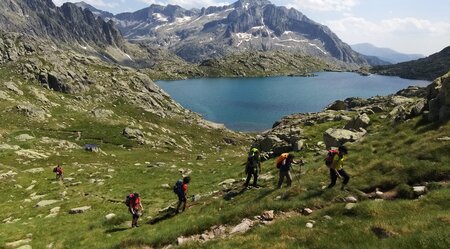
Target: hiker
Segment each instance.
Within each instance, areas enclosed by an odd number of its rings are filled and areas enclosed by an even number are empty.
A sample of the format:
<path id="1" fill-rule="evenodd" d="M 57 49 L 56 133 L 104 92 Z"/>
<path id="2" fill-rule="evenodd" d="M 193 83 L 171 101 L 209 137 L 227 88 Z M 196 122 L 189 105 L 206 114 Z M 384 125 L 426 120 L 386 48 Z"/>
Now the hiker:
<path id="1" fill-rule="evenodd" d="M 136 193 L 129 194 L 126 199 L 126 204 L 128 207 L 129 212 L 132 214 L 132 228 L 137 227 L 139 227 L 138 222 L 139 217 L 140 217 L 139 213 L 139 209 L 141 209 L 141 213 L 144 210 L 142 205 L 139 193 L 135 192 Z"/>
<path id="2" fill-rule="evenodd" d="M 57 180 L 64 180 L 63 171 L 62 167 L 58 164 L 53 170 L 53 171 L 55 174 L 56 181 Z"/>
<path id="3" fill-rule="evenodd" d="M 178 180 L 175 185 L 174 188 L 174 192 L 177 194 L 178 198 L 178 203 L 175 212 L 177 214 L 179 213 L 179 209 L 183 203 L 182 212 L 186 211 L 185 210 L 187 201 L 186 195 L 187 195 L 188 184 L 189 184 L 191 179 L 190 178 L 189 176 L 185 176 L 182 180 Z"/>
<path id="4" fill-rule="evenodd" d="M 287 156 L 283 153 L 284 154 L 279 157 L 283 158 L 285 158 L 278 163 L 277 164 L 277 168 L 279 168 L 279 174 L 278 189 L 280 189 L 285 177 L 287 180 L 287 187 L 290 187 L 292 183 L 292 178 L 290 172 L 290 170 L 292 166 L 292 164 L 303 164 L 303 160 L 297 161 L 295 161 L 294 158 L 295 156 L 292 154 L 288 154 Z"/>
<path id="5" fill-rule="evenodd" d="M 332 153 L 332 160 L 330 166 L 329 165 L 330 171 L 330 176 L 331 182 L 328 186 L 328 188 L 332 188 L 336 183 L 338 177 L 343 179 L 341 190 L 345 190 L 344 189 L 350 178 L 349 176 L 343 168 L 344 164 L 344 161 L 348 152 L 347 148 L 344 146 L 339 146 L 337 151 L 331 151 L 328 153 Z"/>
<path id="6" fill-rule="evenodd" d="M 246 165 L 245 172 L 247 176 L 246 181 L 244 185 L 244 187 L 248 188 L 249 186 L 250 180 L 253 175 L 253 187 L 258 188 L 257 182 L 258 174 L 261 173 L 261 162 L 260 153 L 258 149 L 256 148 L 252 148 L 249 155 L 247 159 Z"/>

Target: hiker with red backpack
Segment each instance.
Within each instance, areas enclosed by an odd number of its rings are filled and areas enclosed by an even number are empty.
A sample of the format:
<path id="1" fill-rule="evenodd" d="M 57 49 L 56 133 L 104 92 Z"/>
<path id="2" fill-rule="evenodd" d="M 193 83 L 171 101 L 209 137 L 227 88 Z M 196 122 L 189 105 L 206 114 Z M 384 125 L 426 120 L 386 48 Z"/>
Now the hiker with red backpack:
<path id="1" fill-rule="evenodd" d="M 277 187 L 280 189 L 284 180 L 285 177 L 287 181 L 287 187 L 290 187 L 292 183 L 292 178 L 290 172 L 290 170 L 292 166 L 292 164 L 303 164 L 303 160 L 297 161 L 295 161 L 294 158 L 295 156 L 292 154 L 284 153 L 277 159 L 277 163 L 276 165 L 279 170 L 279 179 Z"/>
<path id="2" fill-rule="evenodd" d="M 139 216 L 140 218 L 139 211 L 140 208 L 141 212 L 144 210 L 142 205 L 139 193 L 135 192 L 130 194 L 126 197 L 125 203 L 128 207 L 129 212 L 132 214 L 132 228 L 137 227 L 139 227 L 138 222 Z"/>
<path id="3" fill-rule="evenodd" d="M 184 212 L 186 207 L 187 199 L 186 195 L 187 195 L 188 184 L 189 184 L 191 179 L 190 178 L 189 176 L 185 176 L 182 180 L 180 179 L 177 181 L 173 189 L 174 193 L 177 194 L 178 199 L 178 203 L 176 209 L 175 208 L 175 213 L 178 214 L 181 206 L 183 203 L 182 212 Z"/>
<path id="4" fill-rule="evenodd" d="M 247 158 L 247 162 L 245 163 L 246 169 L 245 167 L 245 172 L 247 176 L 244 186 L 244 187 L 249 188 L 249 184 L 252 177 L 253 175 L 253 186 L 254 188 L 258 188 L 257 181 L 259 172 L 260 174 L 261 172 L 261 162 L 260 151 L 256 148 L 252 148 L 250 151 L 249 155 Z"/>
<path id="5" fill-rule="evenodd" d="M 346 172 L 343 167 L 344 165 L 344 161 L 348 152 L 347 148 L 344 146 L 339 146 L 337 150 L 331 150 L 329 151 L 326 159 L 325 160 L 326 165 L 329 167 L 330 174 L 330 178 L 331 182 L 328 186 L 328 188 L 332 188 L 336 183 L 338 177 L 342 179 L 343 177 L 342 187 L 341 185 L 341 190 L 343 190 L 350 179 L 349 175 Z"/>
<path id="6" fill-rule="evenodd" d="M 63 171 L 62 167 L 58 164 L 53 170 L 53 171 L 55 174 L 56 181 L 57 180 L 64 180 Z"/>

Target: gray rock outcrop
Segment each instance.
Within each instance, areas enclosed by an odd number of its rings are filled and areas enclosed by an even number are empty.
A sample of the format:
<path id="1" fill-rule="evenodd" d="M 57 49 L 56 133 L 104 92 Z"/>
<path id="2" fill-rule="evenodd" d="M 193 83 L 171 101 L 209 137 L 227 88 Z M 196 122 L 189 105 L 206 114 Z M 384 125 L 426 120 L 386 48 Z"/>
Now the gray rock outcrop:
<path id="1" fill-rule="evenodd" d="M 336 147 L 343 145 L 348 142 L 354 142 L 359 140 L 368 132 L 363 129 L 360 129 L 360 131 L 352 131 L 344 129 L 340 129 L 330 128 L 325 131 L 323 138 L 325 144 L 327 148 Z"/>
<path id="2" fill-rule="evenodd" d="M 445 121 L 450 119 L 450 72 L 445 75 L 434 80 L 432 84 L 427 87 L 427 92 L 428 108 L 429 112 L 428 116 L 428 120 L 433 122 L 436 121 Z"/>
<path id="3" fill-rule="evenodd" d="M 362 128 L 366 129 L 370 124 L 370 119 L 366 113 L 362 113 L 364 114 L 358 115 L 353 118 L 345 125 L 344 129 L 351 130 L 358 130 L 361 128 Z"/>

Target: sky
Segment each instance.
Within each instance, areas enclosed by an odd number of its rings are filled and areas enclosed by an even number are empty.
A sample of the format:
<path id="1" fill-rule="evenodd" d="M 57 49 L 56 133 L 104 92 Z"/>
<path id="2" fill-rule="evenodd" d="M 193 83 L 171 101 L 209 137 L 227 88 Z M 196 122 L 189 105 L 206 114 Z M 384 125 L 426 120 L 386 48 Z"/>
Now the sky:
<path id="1" fill-rule="evenodd" d="M 313 20 L 327 26 L 345 42 L 350 45 L 358 43 L 370 43 L 378 47 L 390 48 L 402 53 L 429 55 L 437 52 L 450 45 L 450 0 L 269 0 L 275 5 L 295 8 Z M 158 4 L 162 5 L 175 4 L 187 9 L 214 6 L 221 6 L 230 4 L 238 0 L 83 0 L 96 8 L 114 13 L 131 12 L 147 7 L 151 4 Z M 82 0 L 53 0 L 56 5 L 60 5 L 65 2 L 78 2 Z"/>

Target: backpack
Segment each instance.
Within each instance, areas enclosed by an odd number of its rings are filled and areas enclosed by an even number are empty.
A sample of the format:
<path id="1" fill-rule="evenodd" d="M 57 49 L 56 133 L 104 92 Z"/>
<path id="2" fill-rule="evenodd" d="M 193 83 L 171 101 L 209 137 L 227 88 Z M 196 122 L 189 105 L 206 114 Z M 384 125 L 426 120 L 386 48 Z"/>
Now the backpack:
<path id="1" fill-rule="evenodd" d="M 183 182 L 183 180 L 179 179 L 179 181 L 178 179 L 173 187 L 173 192 L 176 194 L 180 194 L 182 190 Z"/>
<path id="2" fill-rule="evenodd" d="M 135 199 L 135 197 L 134 193 L 130 193 L 132 194 L 127 195 L 124 202 L 126 206 L 130 207 L 130 206 Z"/>
<path id="3" fill-rule="evenodd" d="M 58 172 L 57 171 L 57 167 L 54 167 L 53 170 L 54 173 Z"/>
<path id="4" fill-rule="evenodd" d="M 332 164 L 334 159 L 334 156 L 338 154 L 338 150 L 329 150 L 325 159 L 324 158 L 325 164 L 327 167 L 331 167 Z"/>
<path id="5" fill-rule="evenodd" d="M 289 153 L 283 153 L 277 158 L 276 162 L 276 166 L 278 169 L 281 168 L 283 161 L 288 157 Z"/>

